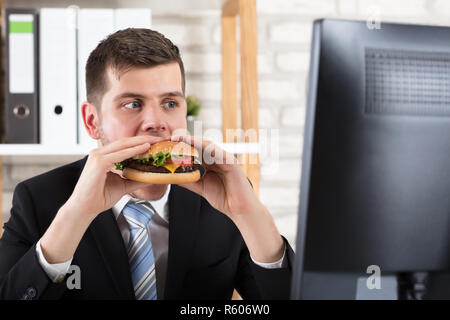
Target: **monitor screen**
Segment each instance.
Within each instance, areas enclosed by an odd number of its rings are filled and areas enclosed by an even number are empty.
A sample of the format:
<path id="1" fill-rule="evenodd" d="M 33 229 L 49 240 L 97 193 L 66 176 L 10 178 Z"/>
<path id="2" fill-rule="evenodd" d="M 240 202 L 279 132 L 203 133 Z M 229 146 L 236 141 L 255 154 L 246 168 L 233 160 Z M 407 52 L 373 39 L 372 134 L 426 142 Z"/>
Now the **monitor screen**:
<path id="1" fill-rule="evenodd" d="M 305 129 L 297 240 L 296 261 L 292 289 L 292 298 L 305 298 L 304 288 L 336 279 L 344 283 L 333 288 L 338 299 L 340 287 L 346 298 L 358 296 L 358 282 L 373 275 L 368 269 L 375 267 L 382 276 L 398 275 L 406 273 L 443 272 L 449 269 L 450 191 L 450 28 L 429 26 L 381 23 L 379 28 L 371 28 L 363 21 L 327 20 L 314 21 Z"/>

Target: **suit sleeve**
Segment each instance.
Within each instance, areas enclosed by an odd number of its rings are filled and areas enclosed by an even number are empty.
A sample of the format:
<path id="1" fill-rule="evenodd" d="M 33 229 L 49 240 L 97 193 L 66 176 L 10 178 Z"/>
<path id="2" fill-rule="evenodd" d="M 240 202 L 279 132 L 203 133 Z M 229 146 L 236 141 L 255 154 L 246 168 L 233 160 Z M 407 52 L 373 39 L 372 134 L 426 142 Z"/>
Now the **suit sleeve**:
<path id="1" fill-rule="evenodd" d="M 241 253 L 235 287 L 244 300 L 264 299 L 277 300 L 290 298 L 290 292 L 292 273 L 292 268 L 295 254 L 287 240 L 283 237 L 286 247 L 286 254 L 285 258 L 287 262 L 287 266 L 282 268 L 269 269 L 259 266 L 252 261 L 248 250 L 244 243 Z"/>
<path id="2" fill-rule="evenodd" d="M 57 283 L 53 283 L 41 266 L 36 253 L 36 244 L 41 236 L 35 214 L 32 196 L 25 184 L 21 182 L 16 187 L 14 191 L 12 203 L 11 216 L 8 222 L 4 226 L 4 231 L 0 243 L 0 299 L 22 299 L 26 300 L 41 299 L 57 299 L 61 297 L 66 288 L 65 282 Z"/>

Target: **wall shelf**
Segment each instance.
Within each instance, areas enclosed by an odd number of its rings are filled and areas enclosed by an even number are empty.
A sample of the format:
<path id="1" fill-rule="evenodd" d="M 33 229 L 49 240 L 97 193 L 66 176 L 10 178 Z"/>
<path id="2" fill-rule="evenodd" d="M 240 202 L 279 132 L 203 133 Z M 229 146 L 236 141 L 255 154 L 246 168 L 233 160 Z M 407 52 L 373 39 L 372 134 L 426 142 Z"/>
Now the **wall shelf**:
<path id="1" fill-rule="evenodd" d="M 89 153 L 89 149 L 79 146 L 62 146 L 58 145 L 52 146 L 45 146 L 38 144 L 0 144 L 0 156 L 11 155 L 80 155 L 84 155 Z"/>
<path id="2" fill-rule="evenodd" d="M 77 146 L 46 145 L 46 146 L 38 144 L 0 144 L 0 156 L 13 155 L 83 155 L 87 155 L 91 149 L 76 145 Z M 215 143 L 228 152 L 236 154 L 255 154 L 259 153 L 259 143 Z"/>

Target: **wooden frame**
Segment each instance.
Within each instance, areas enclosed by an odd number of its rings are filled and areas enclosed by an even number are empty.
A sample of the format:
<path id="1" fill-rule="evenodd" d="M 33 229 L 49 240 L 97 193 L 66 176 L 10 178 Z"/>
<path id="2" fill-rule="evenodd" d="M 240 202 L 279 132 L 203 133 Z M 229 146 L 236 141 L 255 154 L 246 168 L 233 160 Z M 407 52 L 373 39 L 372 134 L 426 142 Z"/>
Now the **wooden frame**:
<path id="1" fill-rule="evenodd" d="M 221 19 L 222 31 L 222 120 L 223 143 L 235 142 L 258 143 L 258 84 L 257 61 L 257 23 L 256 0 L 227 0 L 223 6 Z M 227 136 L 227 129 L 238 129 L 238 117 L 237 72 L 237 43 L 236 32 L 237 16 L 239 16 L 240 30 L 240 54 L 241 114 L 241 129 L 245 132 L 253 129 L 255 134 L 245 135 L 244 141 L 237 141 L 236 137 Z M 241 154 L 242 168 L 252 183 L 256 193 L 259 194 L 259 180 L 260 176 L 259 155 L 254 153 Z"/>
<path id="2" fill-rule="evenodd" d="M 4 15 L 3 1 L 1 0 L 0 1 L 0 58 L 0 110 L 4 110 L 4 91 L 3 87 L 4 81 L 4 67 L 3 50 L 4 46 L 3 31 L 4 26 L 3 25 L 3 13 Z M 3 158 L 0 154 L 0 238 L 2 237 L 3 229 Z M 3 123 L 3 116 L 0 116 L 0 119 Z M 1 134 L 3 135 L 3 131 Z"/>
<path id="3" fill-rule="evenodd" d="M 222 130 L 224 143 L 233 143 L 237 142 L 258 143 L 258 95 L 257 86 L 258 82 L 257 63 L 257 31 L 256 8 L 256 0 L 227 0 L 222 7 L 221 25 L 222 29 Z M 227 129 L 238 129 L 238 102 L 237 87 L 238 83 L 237 64 L 237 39 L 236 35 L 237 15 L 240 19 L 240 60 L 241 108 L 241 129 L 245 132 L 250 129 L 255 131 L 255 135 L 245 136 L 243 141 L 238 141 L 243 137 L 227 136 Z M 243 169 L 253 185 L 255 192 L 259 194 L 259 155 L 252 153 L 240 154 Z M 231 299 L 236 300 L 242 299 L 235 289 Z"/>

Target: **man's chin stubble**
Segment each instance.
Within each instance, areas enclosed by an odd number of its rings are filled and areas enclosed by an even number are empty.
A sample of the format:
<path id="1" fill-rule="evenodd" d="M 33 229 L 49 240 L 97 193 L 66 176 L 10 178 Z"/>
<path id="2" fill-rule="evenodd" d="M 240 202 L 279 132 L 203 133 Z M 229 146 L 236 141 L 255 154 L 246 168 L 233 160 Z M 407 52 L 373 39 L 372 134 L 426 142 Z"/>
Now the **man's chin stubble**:
<path id="1" fill-rule="evenodd" d="M 135 192 L 129 193 L 132 197 L 150 201 L 159 200 L 163 196 L 167 189 L 167 185 L 163 185 L 149 184 L 149 185 L 134 191 Z"/>

